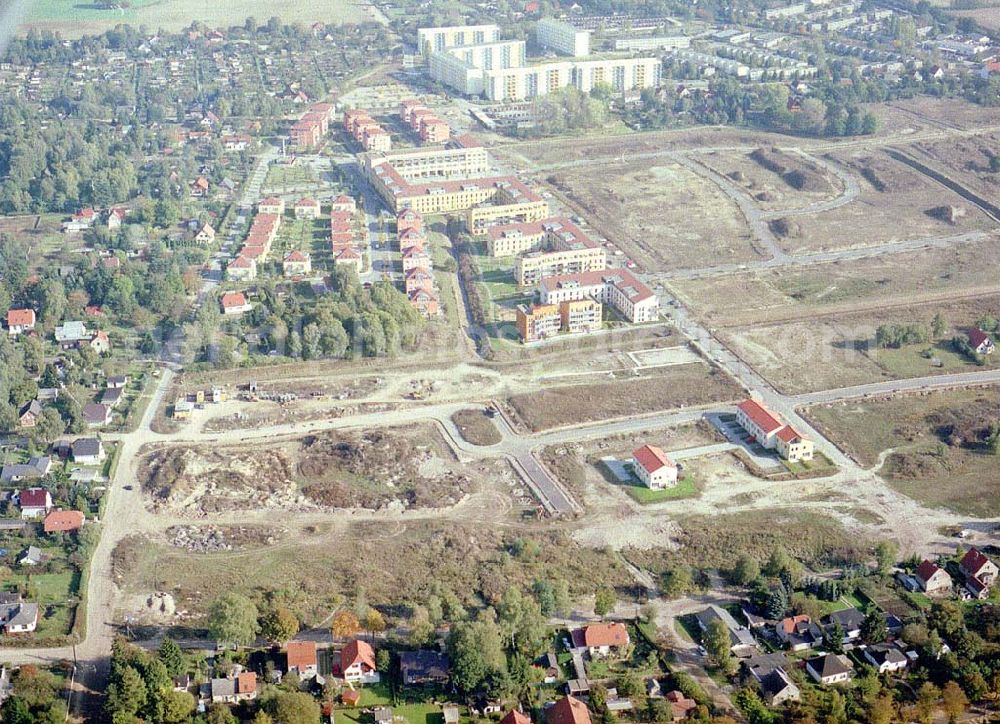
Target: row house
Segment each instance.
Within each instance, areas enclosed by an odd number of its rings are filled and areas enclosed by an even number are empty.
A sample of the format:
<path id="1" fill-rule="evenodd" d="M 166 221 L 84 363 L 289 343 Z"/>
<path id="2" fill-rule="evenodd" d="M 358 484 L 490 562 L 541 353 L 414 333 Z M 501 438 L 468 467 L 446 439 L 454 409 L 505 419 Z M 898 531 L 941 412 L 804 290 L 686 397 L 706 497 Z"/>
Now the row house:
<path id="1" fill-rule="evenodd" d="M 418 133 L 423 142 L 435 144 L 442 144 L 449 140 L 451 132 L 450 126 L 429 109 L 417 100 L 410 99 L 402 102 L 400 108 L 400 115 L 403 121 L 409 125 L 411 129 Z"/>
<path id="2" fill-rule="evenodd" d="M 375 121 L 367 111 L 352 109 L 344 112 L 344 126 L 354 139 L 368 151 L 387 152 L 391 150 L 391 135 Z"/>

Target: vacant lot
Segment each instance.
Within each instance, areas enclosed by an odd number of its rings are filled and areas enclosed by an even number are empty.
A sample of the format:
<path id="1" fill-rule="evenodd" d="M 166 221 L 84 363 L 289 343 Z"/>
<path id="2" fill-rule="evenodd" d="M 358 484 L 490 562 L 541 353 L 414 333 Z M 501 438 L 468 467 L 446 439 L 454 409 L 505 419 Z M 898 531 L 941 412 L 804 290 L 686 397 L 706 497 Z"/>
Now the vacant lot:
<path id="1" fill-rule="evenodd" d="M 728 178 L 751 195 L 762 209 L 771 210 L 801 208 L 815 202 L 834 198 L 842 189 L 842 184 L 834 175 L 798 155 L 768 148 L 761 148 L 752 153 L 746 154 L 719 152 L 697 155 L 698 160 Z"/>
<path id="2" fill-rule="evenodd" d="M 666 368 L 642 377 L 628 377 L 607 382 L 579 384 L 550 388 L 536 392 L 513 395 L 506 401 L 516 420 L 533 432 L 562 426 L 734 400 L 741 396 L 742 390 L 726 375 L 701 363 Z"/>
<path id="3" fill-rule="evenodd" d="M 629 549 L 624 552 L 627 559 L 639 567 L 657 573 L 682 564 L 700 569 L 717 568 L 730 569 L 740 555 L 746 553 L 763 562 L 775 548 L 781 548 L 808 565 L 833 565 L 856 560 L 865 543 L 852 536 L 833 518 L 788 508 L 752 511 L 708 516 L 690 516 L 677 523 L 678 529 L 669 542 L 673 547 L 665 546 L 641 550 Z"/>
<path id="4" fill-rule="evenodd" d="M 182 447 L 149 454 L 144 458 L 140 478 L 158 506 L 176 510 L 193 510 L 205 513 L 264 508 L 379 508 L 387 505 L 422 508 L 453 505 L 476 487 L 469 473 L 457 463 L 435 427 L 426 425 L 414 425 L 403 431 L 333 432 L 296 439 L 281 444 L 255 447 L 252 454 L 244 447 Z"/>
<path id="5" fill-rule="evenodd" d="M 351 1 L 340 2 L 320 10 L 318 6 L 306 3 L 285 3 L 278 7 L 265 0 L 246 0 L 205 4 L 196 0 L 131 0 L 130 7 L 119 9 L 102 9 L 98 3 L 80 3 L 73 0 L 39 0 L 29 5 L 30 10 L 21 27 L 22 32 L 30 28 L 57 31 L 66 36 L 75 37 L 90 33 L 99 33 L 123 23 L 173 30 L 189 27 L 193 19 L 213 27 L 228 27 L 232 25 L 242 25 L 247 16 L 255 16 L 261 24 L 277 12 L 284 23 L 320 21 L 328 23 L 361 22 L 367 15 L 362 4 Z"/>
<path id="6" fill-rule="evenodd" d="M 889 379 L 980 369 L 952 350 L 948 342 L 912 345 L 897 349 L 876 349 L 873 343 L 878 325 L 922 323 L 928 327 L 935 314 L 940 313 L 950 326 L 942 338 L 948 340 L 980 318 L 1000 314 L 1000 296 L 984 298 L 827 316 L 813 319 L 726 329 L 718 333 L 725 344 L 782 391 L 790 394 L 862 384 Z M 987 363 L 1000 363 L 990 358 Z"/>
<path id="7" fill-rule="evenodd" d="M 474 445 L 489 446 L 501 442 L 502 438 L 491 418 L 483 409 L 469 409 L 458 411 L 452 415 L 452 420 L 458 428 L 463 438 Z"/>
<path id="8" fill-rule="evenodd" d="M 688 268 L 732 262 L 742 262 L 760 258 L 752 246 L 746 224 L 738 208 L 710 181 L 666 159 L 655 159 L 632 162 L 610 162 L 598 168 L 589 166 L 554 172 L 543 177 L 574 203 L 594 227 L 648 271 Z"/>
<path id="9" fill-rule="evenodd" d="M 510 586 L 530 587 L 535 580 L 566 578 L 574 595 L 590 595 L 599 585 L 628 586 L 632 580 L 618 558 L 605 551 L 577 546 L 561 532 L 537 529 L 508 530 L 502 525 L 455 521 L 385 521 L 332 523 L 307 528 L 281 543 L 240 551 L 200 554 L 179 549 L 159 540 L 132 538 L 120 543 L 114 554 L 114 577 L 132 593 L 172 592 L 178 608 L 200 613 L 220 592 L 282 590 L 294 592 L 291 601 L 308 623 L 319 623 L 347 596 L 352 596 L 362 587 L 370 604 L 398 606 L 425 602 L 435 585 L 454 592 L 465 603 L 472 604 L 480 598 L 494 604 Z M 517 541 L 534 543 L 514 547 Z M 364 556 L 358 553 L 363 542 Z"/>
<path id="10" fill-rule="evenodd" d="M 885 310 L 892 307 L 996 294 L 1000 289 L 994 270 L 995 259 L 1000 258 L 1000 238 L 990 237 L 982 241 L 932 249 L 765 272 L 746 272 L 701 280 L 672 282 L 671 286 L 711 325 L 726 326 L 809 319 L 819 314 L 843 314 L 869 309 Z"/>
<path id="11" fill-rule="evenodd" d="M 865 247 L 916 238 L 946 236 L 973 230 L 987 230 L 996 225 L 976 207 L 918 172 L 884 154 L 858 151 L 834 154 L 834 158 L 859 176 L 860 194 L 853 202 L 829 211 L 792 219 L 786 224 L 772 223 L 772 227 L 784 249 L 791 253 L 810 253 L 849 248 Z M 953 220 L 939 217 L 941 208 L 955 206 L 963 215 Z"/>
<path id="12" fill-rule="evenodd" d="M 969 10 L 953 10 L 948 13 L 956 18 L 972 18 L 979 25 L 989 30 L 1000 30 L 1000 7 L 988 7 Z"/>
<path id="13" fill-rule="evenodd" d="M 948 508 L 958 513 L 980 516 L 993 516 L 1000 513 L 1000 476 L 996 472 L 996 456 L 988 452 L 986 440 L 991 425 L 1000 423 L 1000 387 L 989 387 L 834 404 L 811 408 L 807 415 L 829 436 L 863 465 L 876 465 L 881 454 L 891 449 L 880 472 L 894 488 L 922 503 Z"/>
<path id="14" fill-rule="evenodd" d="M 886 130 L 921 127 L 942 128 L 960 128 L 967 129 L 1000 124 L 1000 108 L 985 107 L 956 98 L 935 98 L 923 96 L 895 101 L 888 104 L 880 104 L 869 107 L 880 117 Z"/>
<path id="15" fill-rule="evenodd" d="M 1000 190 L 1000 174 L 990 170 L 990 160 L 1000 147 L 1000 133 L 988 133 L 982 135 L 950 140 L 920 143 L 910 148 L 919 160 L 928 159 L 932 164 L 958 182 L 992 201 Z"/>

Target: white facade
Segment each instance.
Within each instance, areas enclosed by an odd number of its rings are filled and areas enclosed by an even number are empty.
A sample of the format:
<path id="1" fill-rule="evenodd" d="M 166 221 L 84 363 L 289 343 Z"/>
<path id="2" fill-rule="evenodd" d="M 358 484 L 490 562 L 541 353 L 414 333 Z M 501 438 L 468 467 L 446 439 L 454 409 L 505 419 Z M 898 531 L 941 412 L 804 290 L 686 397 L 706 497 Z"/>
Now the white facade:
<path id="1" fill-rule="evenodd" d="M 524 66 L 526 59 L 525 42 L 520 40 L 510 40 L 469 46 L 456 47 L 446 50 L 445 52 L 464 61 L 468 65 L 485 70 L 491 70 Z"/>
<path id="2" fill-rule="evenodd" d="M 571 85 L 586 93 L 596 86 L 605 85 L 618 92 L 656 87 L 661 81 L 661 61 L 657 58 L 622 58 L 575 61 L 560 61 L 509 69 L 485 72 L 484 93 L 488 99 L 496 101 L 517 101 L 549 94 Z"/>
<path id="3" fill-rule="evenodd" d="M 432 53 L 429 57 L 429 73 L 432 79 L 464 95 L 481 95 L 484 89 L 484 78 L 482 69 L 473 66 L 467 63 L 461 58 L 446 51 Z"/>
<path id="4" fill-rule="evenodd" d="M 536 41 L 540 47 L 553 50 L 558 53 L 574 57 L 587 57 L 590 53 L 590 31 L 578 29 L 569 23 L 552 18 L 543 18 L 536 24 Z"/>
<path id="5" fill-rule="evenodd" d="M 494 24 L 485 24 L 470 26 L 452 26 L 428 28 L 418 28 L 417 33 L 417 44 L 418 52 L 426 56 L 431 52 L 444 50 L 449 48 L 495 42 L 499 40 L 499 27 Z"/>

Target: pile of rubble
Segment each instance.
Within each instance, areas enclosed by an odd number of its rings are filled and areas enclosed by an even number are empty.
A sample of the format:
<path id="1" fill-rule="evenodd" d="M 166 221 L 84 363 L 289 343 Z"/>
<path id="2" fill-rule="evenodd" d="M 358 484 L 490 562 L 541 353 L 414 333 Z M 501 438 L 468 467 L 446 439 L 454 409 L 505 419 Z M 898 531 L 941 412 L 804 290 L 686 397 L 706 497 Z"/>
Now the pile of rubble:
<path id="1" fill-rule="evenodd" d="M 270 545 L 276 542 L 284 531 L 271 528 L 251 528 L 240 526 L 223 528 L 212 526 L 174 526 L 167 531 L 171 545 L 191 552 L 206 553 L 236 550 L 250 544 Z"/>

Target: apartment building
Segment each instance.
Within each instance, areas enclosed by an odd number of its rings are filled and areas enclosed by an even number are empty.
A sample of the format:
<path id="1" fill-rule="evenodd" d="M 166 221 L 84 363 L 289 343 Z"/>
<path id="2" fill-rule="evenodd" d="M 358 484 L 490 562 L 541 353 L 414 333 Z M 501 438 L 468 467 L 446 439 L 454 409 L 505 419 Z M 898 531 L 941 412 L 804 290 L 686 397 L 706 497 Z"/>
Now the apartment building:
<path id="1" fill-rule="evenodd" d="M 536 42 L 542 48 L 552 50 L 560 54 L 575 57 L 584 57 L 590 55 L 590 31 L 578 29 L 570 23 L 553 18 L 543 18 L 536 24 Z"/>
<path id="2" fill-rule="evenodd" d="M 536 284 L 544 277 L 576 274 L 586 272 L 601 272 L 607 267 L 605 250 L 599 246 L 582 246 L 584 247 L 558 250 L 547 252 L 531 252 L 518 258 L 515 263 L 515 275 L 518 285 L 522 287 Z"/>
<path id="3" fill-rule="evenodd" d="M 429 75 L 435 81 L 464 95 L 471 96 L 477 96 L 482 94 L 484 89 L 484 79 L 483 70 L 467 63 L 460 57 L 447 52 L 435 52 L 430 55 L 428 62 Z"/>
<path id="4" fill-rule="evenodd" d="M 500 30 L 496 24 L 481 24 L 483 25 L 452 26 L 425 28 L 417 28 L 417 48 L 419 53 L 426 56 L 435 51 L 441 51 L 450 48 L 498 42 L 500 38 Z"/>
<path id="5" fill-rule="evenodd" d="M 661 80 L 661 62 L 658 57 L 646 58 L 627 58 L 559 61 L 508 69 L 484 71 L 484 94 L 487 99 L 497 101 L 516 101 L 548 94 L 572 85 L 582 92 L 588 92 L 596 86 L 606 84 L 616 91 L 638 90 L 658 86 Z"/>
<path id="6" fill-rule="evenodd" d="M 491 226 L 525 223 L 542 220 L 550 216 L 550 210 L 547 202 L 540 198 L 536 198 L 514 202 L 508 201 L 495 205 L 470 208 L 466 213 L 465 225 L 470 234 L 480 236 L 487 234 Z"/>
<path id="7" fill-rule="evenodd" d="M 457 179 L 484 176 L 491 170 L 487 149 L 480 147 L 470 148 L 434 149 L 402 152 L 380 156 L 374 156 L 364 159 L 365 172 L 371 178 L 375 167 L 389 165 L 404 182 L 414 182 L 430 179 Z"/>
<path id="8" fill-rule="evenodd" d="M 487 249 L 490 256 L 495 257 L 503 257 L 519 255 L 540 247 L 544 240 L 546 233 L 545 229 L 540 221 L 504 224 L 487 227 L 485 232 L 488 236 Z"/>
<path id="9" fill-rule="evenodd" d="M 594 299 L 580 299 L 553 304 L 520 305 L 516 311 L 516 326 L 521 342 L 538 341 L 562 332 L 573 333 L 582 333 L 594 331 L 602 326 L 602 304 Z"/>
<path id="10" fill-rule="evenodd" d="M 550 277 L 544 277 L 539 281 L 538 288 L 542 304 L 556 304 L 583 299 L 591 299 L 611 306 L 631 323 L 640 323 L 654 321 L 658 314 L 659 302 L 655 294 L 644 284 L 635 278 L 628 270 L 593 271 Z"/>
<path id="11" fill-rule="evenodd" d="M 470 67 L 488 71 L 498 69 L 514 68 L 524 66 L 526 61 L 526 46 L 524 40 L 509 40 L 462 47 L 451 48 L 441 52 L 445 53 L 457 58 Z"/>

